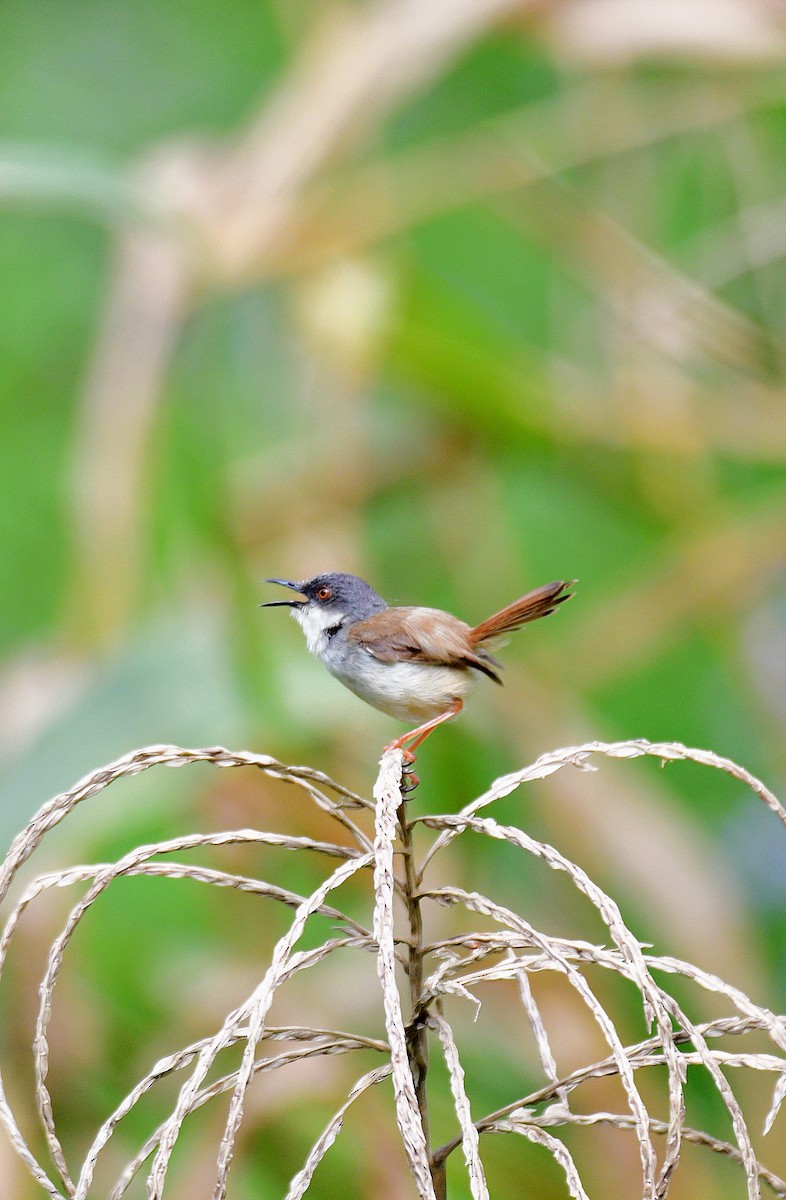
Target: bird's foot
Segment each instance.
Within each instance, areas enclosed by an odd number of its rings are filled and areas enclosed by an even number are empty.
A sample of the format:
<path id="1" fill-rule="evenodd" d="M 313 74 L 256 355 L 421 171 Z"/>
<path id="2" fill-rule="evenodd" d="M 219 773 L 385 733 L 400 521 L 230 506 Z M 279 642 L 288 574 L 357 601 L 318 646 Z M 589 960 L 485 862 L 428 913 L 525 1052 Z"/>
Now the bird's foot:
<path id="1" fill-rule="evenodd" d="M 402 743 L 402 739 L 396 739 L 385 746 L 383 750 L 383 755 L 394 750 L 400 750 L 402 754 L 404 763 L 407 766 L 415 762 L 416 757 L 413 751 L 406 748 Z"/>
<path id="2" fill-rule="evenodd" d="M 420 781 L 419 776 L 410 769 L 405 769 L 402 774 L 402 779 L 400 789 L 402 796 L 406 796 L 413 792 L 419 785 Z"/>

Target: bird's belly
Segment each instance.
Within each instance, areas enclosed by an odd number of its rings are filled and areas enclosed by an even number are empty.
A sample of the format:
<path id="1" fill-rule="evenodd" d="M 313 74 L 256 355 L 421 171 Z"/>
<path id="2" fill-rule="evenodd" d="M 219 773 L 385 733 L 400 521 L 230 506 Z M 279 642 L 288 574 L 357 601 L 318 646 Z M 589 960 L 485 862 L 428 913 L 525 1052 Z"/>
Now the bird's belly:
<path id="1" fill-rule="evenodd" d="M 389 715 L 403 721 L 421 722 L 445 712 L 454 700 L 464 698 L 473 683 L 472 674 L 468 669 L 415 663 L 384 663 L 369 658 L 351 677 L 338 669 L 331 671 L 341 682 L 367 703 Z"/>

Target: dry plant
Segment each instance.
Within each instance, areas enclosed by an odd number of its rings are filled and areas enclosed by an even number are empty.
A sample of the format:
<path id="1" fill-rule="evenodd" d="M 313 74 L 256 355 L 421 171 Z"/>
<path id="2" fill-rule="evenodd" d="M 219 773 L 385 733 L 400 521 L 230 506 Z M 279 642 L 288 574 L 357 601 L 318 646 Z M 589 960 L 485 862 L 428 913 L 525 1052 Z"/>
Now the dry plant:
<path id="1" fill-rule="evenodd" d="M 750 1200 L 761 1195 L 761 1184 L 786 1197 L 786 1182 L 761 1164 L 728 1071 L 772 1073 L 776 1079 L 764 1132 L 770 1131 L 786 1092 L 786 1020 L 697 965 L 649 952 L 626 924 L 616 902 L 558 850 L 482 812 L 524 784 L 568 768 L 594 771 L 597 756 L 690 761 L 719 770 L 748 786 L 786 826 L 786 811 L 764 784 L 728 759 L 673 743 L 638 741 L 578 745 L 543 755 L 530 766 L 495 780 L 489 790 L 455 814 L 418 815 L 416 802 L 401 795 L 402 761 L 399 751 L 384 756 L 371 803 L 312 769 L 285 765 L 268 756 L 216 748 L 147 747 L 113 762 L 47 803 L 16 838 L 0 872 L 0 901 L 43 840 L 76 807 L 119 779 L 155 767 L 204 762 L 223 767 L 248 766 L 298 789 L 336 823 L 336 841 L 243 829 L 183 836 L 137 847 L 114 862 L 41 873 L 23 888 L 5 921 L 0 948 L 0 972 L 25 910 L 51 889 L 87 885 L 49 949 L 34 1036 L 35 1102 L 51 1165 L 27 1141 L 4 1090 L 0 1088 L 0 1117 L 14 1148 L 44 1192 L 54 1198 L 88 1198 L 98 1161 L 118 1126 L 145 1095 L 170 1078 L 182 1081 L 172 1110 L 123 1167 L 108 1195 L 116 1200 L 146 1171 L 148 1198 L 164 1197 L 171 1157 L 185 1121 L 210 1099 L 229 1095 L 225 1131 L 216 1152 L 215 1199 L 223 1198 L 250 1089 L 258 1077 L 317 1056 L 374 1054 L 379 1064 L 359 1074 L 288 1186 L 287 1200 L 304 1197 L 352 1106 L 384 1080 L 392 1079 L 395 1119 L 411 1174 L 413 1194 L 423 1199 L 447 1197 L 446 1162 L 460 1147 L 472 1197 L 488 1197 L 480 1134 L 512 1133 L 544 1148 L 561 1167 L 571 1197 L 587 1197 L 578 1162 L 559 1133 L 576 1126 L 611 1126 L 631 1132 L 639 1146 L 642 1198 L 666 1196 L 686 1142 L 695 1143 L 739 1165 Z M 72 937 L 89 908 L 121 877 L 143 875 L 190 880 L 267 897 L 294 911 L 288 928 L 277 942 L 258 984 L 211 1035 L 175 1050 L 155 1063 L 98 1128 L 77 1172 L 72 1171 L 56 1127 L 48 1079 L 53 993 Z M 552 936 L 492 896 L 433 881 L 454 841 L 470 833 L 502 843 L 562 874 L 590 902 L 605 927 L 608 945 Z M 466 1082 L 456 1023 L 445 1010 L 479 1007 L 478 989 L 513 982 L 537 1051 L 543 1083 L 478 1116 Z M 268 1019 L 274 999 L 297 974 L 316 973 L 338 949 L 376 955 L 380 1036 L 299 1025 L 270 1025 Z M 312 894 L 303 897 L 265 879 L 168 859 L 171 853 L 240 844 L 313 851 L 336 864 Z M 594 1022 L 609 1053 L 566 1073 L 560 1073 L 561 1036 L 531 981 L 545 971 L 566 983 Z M 685 1084 L 688 1066 L 702 1069 L 717 1091 L 733 1128 L 733 1143 L 686 1123 Z M 599 968 L 634 985 L 641 1037 L 628 1045 L 590 978 Z M 440 1146 L 431 1142 L 429 1109 L 436 1087 L 428 1056 L 441 1054 L 453 1097 L 454 1134 Z M 734 1014 L 695 1023 L 661 980 L 665 975 L 696 985 Z M 369 918 L 364 925 L 339 907 L 342 888 L 354 877 L 366 877 Z M 620 1082 L 620 1111 L 596 1111 L 587 1083 L 611 1075 Z M 310 918 L 318 913 L 332 922 L 330 936 L 308 949 L 298 948 Z M 460 915 L 462 933 L 428 939 L 439 910 L 445 907 Z M 655 1116 L 645 1075 L 664 1079 L 664 1114 Z M 768 1038 L 771 1053 L 723 1043 L 749 1035 Z M 227 1071 L 224 1050 L 243 1050 L 239 1063 Z"/>

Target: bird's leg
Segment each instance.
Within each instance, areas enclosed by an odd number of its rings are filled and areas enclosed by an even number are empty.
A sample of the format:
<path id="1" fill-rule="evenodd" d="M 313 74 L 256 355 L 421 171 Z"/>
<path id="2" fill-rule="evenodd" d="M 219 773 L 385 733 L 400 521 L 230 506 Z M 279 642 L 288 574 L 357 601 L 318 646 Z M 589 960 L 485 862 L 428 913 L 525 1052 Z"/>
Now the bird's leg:
<path id="1" fill-rule="evenodd" d="M 446 711 L 420 726 L 402 735 L 387 745 L 384 749 L 384 753 L 399 748 L 403 754 L 405 764 L 410 765 L 415 761 L 414 750 L 421 745 L 433 730 L 446 721 L 458 715 L 463 707 L 463 701 L 457 697 Z M 406 743 L 411 743 L 408 747 Z"/>

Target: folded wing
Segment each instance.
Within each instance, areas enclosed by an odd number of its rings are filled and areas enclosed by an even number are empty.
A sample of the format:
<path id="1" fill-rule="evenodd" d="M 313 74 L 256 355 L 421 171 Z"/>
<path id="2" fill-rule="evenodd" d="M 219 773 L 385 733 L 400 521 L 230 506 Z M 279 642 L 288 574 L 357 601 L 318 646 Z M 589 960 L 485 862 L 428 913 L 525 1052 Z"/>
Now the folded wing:
<path id="1" fill-rule="evenodd" d="M 396 607 L 351 626 L 347 637 L 380 662 L 396 663 L 404 661 L 479 670 L 498 683 L 502 682 L 492 667 L 499 666 L 486 651 L 476 649 L 471 639 L 472 629 L 461 620 L 439 610 L 421 607 Z"/>

